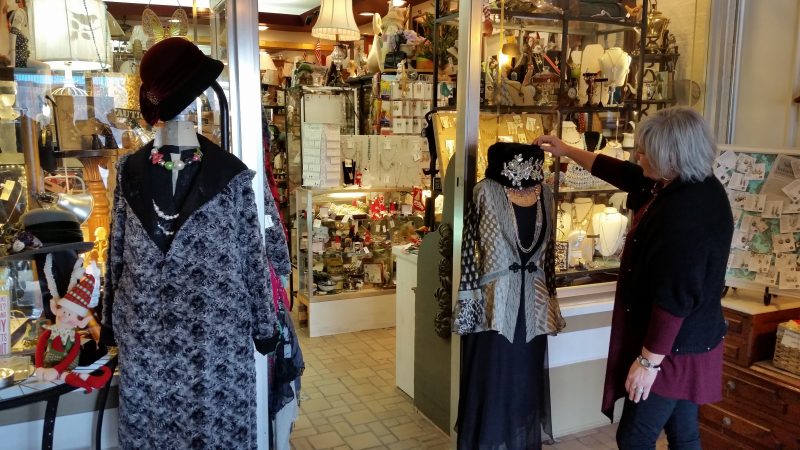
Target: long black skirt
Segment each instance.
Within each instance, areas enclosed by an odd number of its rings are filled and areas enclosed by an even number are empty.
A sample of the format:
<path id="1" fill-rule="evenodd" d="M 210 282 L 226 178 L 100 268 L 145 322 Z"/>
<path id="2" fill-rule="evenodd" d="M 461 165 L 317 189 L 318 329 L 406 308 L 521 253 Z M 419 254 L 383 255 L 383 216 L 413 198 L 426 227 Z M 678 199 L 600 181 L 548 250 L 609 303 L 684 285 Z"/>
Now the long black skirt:
<path id="1" fill-rule="evenodd" d="M 542 428 L 551 435 L 550 418 L 549 379 L 546 367 L 547 351 L 547 335 L 539 335 L 530 342 L 525 342 L 524 302 L 521 300 L 515 329 L 514 342 L 510 342 L 496 331 L 488 331 L 462 336 L 462 364 L 457 426 L 459 450 L 508 450 L 541 449 Z"/>

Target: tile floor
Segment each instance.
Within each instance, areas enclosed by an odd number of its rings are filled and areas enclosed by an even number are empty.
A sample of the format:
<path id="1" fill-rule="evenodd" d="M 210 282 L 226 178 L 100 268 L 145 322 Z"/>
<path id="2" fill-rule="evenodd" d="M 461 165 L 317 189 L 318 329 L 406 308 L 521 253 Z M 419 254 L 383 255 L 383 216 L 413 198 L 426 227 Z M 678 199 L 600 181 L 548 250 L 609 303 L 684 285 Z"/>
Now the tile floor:
<path id="1" fill-rule="evenodd" d="M 292 447 L 297 450 L 320 449 L 351 450 L 370 449 L 450 449 L 450 439 L 414 409 L 412 400 L 394 386 L 395 330 L 391 329 L 374 330 L 309 339 L 307 327 L 298 327 L 297 331 L 307 367 L 302 380 L 300 413 L 291 438 Z M 616 424 L 597 429 L 559 438 L 554 445 L 543 446 L 545 450 L 615 449 Z M 663 438 L 659 443 L 658 450 L 667 449 Z"/>

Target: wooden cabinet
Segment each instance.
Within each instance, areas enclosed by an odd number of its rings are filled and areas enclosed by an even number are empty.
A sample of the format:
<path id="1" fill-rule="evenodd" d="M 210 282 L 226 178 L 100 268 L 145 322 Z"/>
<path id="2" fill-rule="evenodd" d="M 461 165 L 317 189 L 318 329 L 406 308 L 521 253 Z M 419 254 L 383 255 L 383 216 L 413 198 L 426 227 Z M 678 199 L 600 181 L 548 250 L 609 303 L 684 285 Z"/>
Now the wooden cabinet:
<path id="1" fill-rule="evenodd" d="M 701 406 L 700 411 L 701 433 L 704 448 L 709 449 L 747 448 L 758 449 L 800 449 L 800 385 L 800 378 L 784 372 L 780 372 L 769 362 L 760 362 L 750 367 L 741 367 L 725 361 L 723 372 L 723 400 L 715 404 Z"/>
<path id="2" fill-rule="evenodd" d="M 728 323 L 728 331 L 724 344 L 724 354 L 725 360 L 744 366 L 749 366 L 757 361 L 772 360 L 775 344 L 775 336 L 778 324 L 782 322 L 800 317 L 800 308 L 782 309 L 755 314 L 745 312 L 725 307 L 723 313 Z"/>
<path id="3" fill-rule="evenodd" d="M 701 406 L 700 411 L 700 425 L 703 448 L 707 450 L 738 449 L 800 449 L 800 377 L 777 369 L 771 363 L 774 351 L 777 325 L 782 322 L 800 317 L 800 306 L 786 299 L 778 299 L 777 305 L 763 306 L 757 298 L 750 299 L 743 296 L 733 299 L 723 299 L 723 312 L 728 324 L 728 331 L 724 341 L 723 400 L 715 404 Z"/>

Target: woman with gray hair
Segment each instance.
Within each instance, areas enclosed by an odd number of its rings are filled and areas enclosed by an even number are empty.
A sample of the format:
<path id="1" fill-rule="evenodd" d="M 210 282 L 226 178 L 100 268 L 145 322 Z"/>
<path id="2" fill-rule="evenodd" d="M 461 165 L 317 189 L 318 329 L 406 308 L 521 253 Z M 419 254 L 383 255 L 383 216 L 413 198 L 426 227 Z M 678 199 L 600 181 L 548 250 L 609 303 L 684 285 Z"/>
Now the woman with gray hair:
<path id="1" fill-rule="evenodd" d="M 629 193 L 627 203 L 634 214 L 621 258 L 612 322 L 602 410 L 612 421 L 615 400 L 626 397 L 617 435 L 619 449 L 653 449 L 661 430 L 665 430 L 671 449 L 700 449 L 698 405 L 720 401 L 722 397 L 722 341 L 726 328 L 721 306 L 721 294 L 733 231 L 733 217 L 725 190 L 712 173 L 716 147 L 702 117 L 692 109 L 677 107 L 659 111 L 642 123 L 637 132 L 636 164 L 569 146 L 554 136 L 542 136 L 534 142 L 556 156 L 568 157 L 596 176 Z"/>

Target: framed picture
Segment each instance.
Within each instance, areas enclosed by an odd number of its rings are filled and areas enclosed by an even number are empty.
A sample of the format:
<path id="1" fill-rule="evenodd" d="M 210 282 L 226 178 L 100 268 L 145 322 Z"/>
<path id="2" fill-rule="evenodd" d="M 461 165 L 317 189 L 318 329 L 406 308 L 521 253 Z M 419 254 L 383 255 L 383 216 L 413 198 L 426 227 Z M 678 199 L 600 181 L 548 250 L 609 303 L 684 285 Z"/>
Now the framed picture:
<path id="1" fill-rule="evenodd" d="M 87 150 L 92 149 L 93 136 L 101 136 L 108 127 L 108 117 L 114 113 L 114 107 L 113 98 L 108 96 L 86 96 L 54 95 L 57 138 L 60 150 L 64 151 L 73 150 Z"/>
<path id="2" fill-rule="evenodd" d="M 364 281 L 370 283 L 379 284 L 383 284 L 383 263 L 363 263 L 364 271 Z"/>

